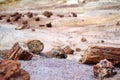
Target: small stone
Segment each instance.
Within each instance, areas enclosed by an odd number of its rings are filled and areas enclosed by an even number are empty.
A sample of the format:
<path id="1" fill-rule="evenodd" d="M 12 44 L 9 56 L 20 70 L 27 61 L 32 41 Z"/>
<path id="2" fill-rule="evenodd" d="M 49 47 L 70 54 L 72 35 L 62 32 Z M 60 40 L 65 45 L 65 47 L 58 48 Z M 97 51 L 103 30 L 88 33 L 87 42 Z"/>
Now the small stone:
<path id="1" fill-rule="evenodd" d="M 11 22 L 10 18 L 9 18 L 5 21 L 7 22 Z"/>
<path id="2" fill-rule="evenodd" d="M 34 19 L 36 20 L 34 21 L 40 21 L 40 18 L 38 17 Z"/>
<path id="3" fill-rule="evenodd" d="M 0 20 L 2 20 L 2 17 L 0 15 Z"/>
<path id="4" fill-rule="evenodd" d="M 22 24 L 28 24 L 28 21 L 23 21 Z"/>
<path id="5" fill-rule="evenodd" d="M 65 16 L 63 15 L 58 14 L 57 16 L 61 17 L 61 18 Z"/>
<path id="6" fill-rule="evenodd" d="M 40 24 L 39 27 L 44 27 L 46 25 Z"/>
<path id="7" fill-rule="evenodd" d="M 104 40 L 101 40 L 101 43 L 104 43 Z"/>
<path id="8" fill-rule="evenodd" d="M 32 29 L 33 33 L 35 30 L 36 29 Z"/>
<path id="9" fill-rule="evenodd" d="M 77 14 L 73 12 L 71 13 L 73 17 L 77 17 Z"/>
<path id="10" fill-rule="evenodd" d="M 32 12 L 28 12 L 27 15 L 30 19 L 31 18 L 33 17 L 33 13 Z"/>
<path id="11" fill-rule="evenodd" d="M 44 11 L 46 12 L 43 12 L 43 15 L 49 18 L 53 15 L 53 13 L 48 11 Z"/>
<path id="12" fill-rule="evenodd" d="M 46 26 L 47 27 L 51 28 L 53 26 L 51 25 L 53 24 L 50 23 L 46 24 Z"/>
<path id="13" fill-rule="evenodd" d="M 80 52 L 82 50 L 80 48 L 76 48 L 76 52 Z"/>
<path id="14" fill-rule="evenodd" d="M 118 26 L 120 26 L 120 21 L 119 21 L 115 24 Z"/>
<path id="15" fill-rule="evenodd" d="M 81 42 L 86 42 L 88 40 L 84 37 L 82 37 L 81 40 Z"/>

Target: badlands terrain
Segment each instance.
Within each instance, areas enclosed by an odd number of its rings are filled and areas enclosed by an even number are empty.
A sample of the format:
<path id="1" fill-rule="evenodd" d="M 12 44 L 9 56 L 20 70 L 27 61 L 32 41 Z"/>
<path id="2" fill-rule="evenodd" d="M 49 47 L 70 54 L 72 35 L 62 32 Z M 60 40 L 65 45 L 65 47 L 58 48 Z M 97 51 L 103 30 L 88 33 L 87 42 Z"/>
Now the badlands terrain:
<path id="1" fill-rule="evenodd" d="M 67 59 L 63 59 L 47 58 L 41 56 L 33 57 L 33 59 L 29 61 L 20 61 L 21 63 L 21 67 L 27 71 L 28 71 L 31 77 L 31 80 L 94 80 L 93 72 L 92 69 L 92 65 L 82 64 L 78 64 L 78 62 L 81 57 L 84 53 L 84 52 L 88 47 L 92 45 L 116 47 L 120 48 L 120 23 L 118 24 L 120 21 L 120 0 L 22 0 L 14 2 L 3 2 L 6 0 L 0 0 L 0 15 L 7 15 L 1 20 L 0 21 L 0 50 L 6 50 L 11 49 L 11 48 L 15 42 L 19 41 L 34 40 L 39 40 L 44 43 L 44 48 L 42 52 L 43 53 L 47 52 L 48 51 L 57 46 L 59 46 L 62 48 L 68 45 L 69 46 L 74 50 L 74 54 L 72 55 L 68 55 Z M 11 14 L 15 13 L 18 12 L 24 15 L 21 20 L 20 20 L 16 22 L 8 22 L 7 20 Z M 26 21 L 27 19 L 29 26 L 29 28 L 24 28 L 20 30 L 16 30 L 16 28 L 18 28 L 22 26 L 22 21 Z M 113 77 L 106 79 L 107 80 L 120 80 L 120 71 L 118 68 L 118 74 Z M 46 11 L 52 12 L 53 15 L 49 18 L 48 18 L 42 14 Z M 35 15 L 32 16 L 34 17 L 29 19 L 25 14 L 29 12 L 31 12 Z M 45 25 L 49 23 L 53 24 L 52 25 L 52 27 L 48 27 Z M 36 17 L 40 17 L 40 21 L 35 21 Z M 76 48 L 80 48 L 80 52 L 76 51 Z M 73 14 L 74 13 L 78 16 L 74 16 Z M 61 14 L 64 17 L 60 17 Z"/>

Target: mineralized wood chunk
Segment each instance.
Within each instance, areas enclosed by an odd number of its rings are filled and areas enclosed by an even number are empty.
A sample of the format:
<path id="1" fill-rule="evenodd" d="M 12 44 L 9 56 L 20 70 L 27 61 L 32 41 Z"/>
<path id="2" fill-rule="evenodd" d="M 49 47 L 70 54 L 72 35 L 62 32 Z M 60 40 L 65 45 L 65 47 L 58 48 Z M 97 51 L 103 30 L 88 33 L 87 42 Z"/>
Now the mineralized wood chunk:
<path id="1" fill-rule="evenodd" d="M 43 15 L 47 17 L 48 18 L 49 18 L 54 14 L 52 12 L 46 11 L 42 13 L 44 14 Z"/>
<path id="2" fill-rule="evenodd" d="M 64 48 L 63 49 L 66 55 L 67 54 L 73 54 L 74 52 L 75 51 L 68 46 L 67 46 Z"/>
<path id="3" fill-rule="evenodd" d="M 4 60 L 0 61 L 0 80 L 30 80 L 30 78 L 29 73 L 28 73 L 24 70 L 20 69 L 20 63 L 16 61 L 10 60 Z"/>
<path id="4" fill-rule="evenodd" d="M 49 51 L 45 53 L 48 57 L 53 58 L 67 58 L 67 56 L 64 51 L 64 50 L 59 47 L 54 47 L 56 48 L 53 48 Z"/>
<path id="5" fill-rule="evenodd" d="M 30 51 L 31 52 L 37 54 L 38 54 L 42 51 L 44 47 L 43 43 L 39 40 L 30 40 L 25 42 L 27 45 Z"/>
<path id="6" fill-rule="evenodd" d="M 106 59 L 110 61 L 114 64 L 119 64 L 120 62 L 120 48 L 111 47 L 103 46 L 89 46 L 87 50 L 85 52 L 81 59 L 78 61 L 81 63 L 85 63 L 92 64 L 97 63 L 101 60 Z"/>
<path id="7" fill-rule="evenodd" d="M 116 72 L 113 71 L 114 67 L 112 63 L 105 59 L 103 60 L 100 61 L 100 62 L 93 66 L 94 77 L 98 79 L 99 80 L 103 80 L 105 78 L 112 77 Z"/>
<path id="8" fill-rule="evenodd" d="M 25 43 L 21 42 L 16 42 L 18 43 L 15 43 L 11 49 L 8 54 L 8 58 L 14 60 L 30 60 L 33 56 L 34 55 L 30 52 L 28 47 Z"/>

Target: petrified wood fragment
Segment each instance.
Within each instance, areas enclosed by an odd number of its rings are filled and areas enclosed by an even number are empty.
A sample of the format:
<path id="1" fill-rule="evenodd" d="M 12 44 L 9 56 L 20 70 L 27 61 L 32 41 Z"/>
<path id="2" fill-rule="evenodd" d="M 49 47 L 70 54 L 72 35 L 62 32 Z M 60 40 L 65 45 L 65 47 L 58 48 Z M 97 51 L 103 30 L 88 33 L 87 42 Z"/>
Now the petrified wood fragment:
<path id="1" fill-rule="evenodd" d="M 40 17 L 36 17 L 35 20 L 36 21 L 40 21 Z"/>
<path id="2" fill-rule="evenodd" d="M 117 21 L 116 25 L 119 26 L 120 26 L 120 21 Z"/>
<path id="3" fill-rule="evenodd" d="M 77 17 L 77 14 L 73 12 L 71 13 L 73 17 Z"/>
<path id="4" fill-rule="evenodd" d="M 106 59 L 113 63 L 113 64 L 117 64 L 120 63 L 120 48 L 111 47 L 101 46 L 89 46 L 87 50 L 85 52 L 83 56 L 79 61 L 81 63 L 85 63 L 92 64 L 97 63 L 101 60 Z"/>
<path id="5" fill-rule="evenodd" d="M 27 15 L 28 18 L 32 18 L 33 17 L 33 13 L 32 12 L 28 12 Z"/>
<path id="6" fill-rule="evenodd" d="M 45 26 L 49 28 L 53 26 L 52 25 L 51 23 L 47 23 L 49 24 L 45 24 L 47 25 Z"/>
<path id="7" fill-rule="evenodd" d="M 74 52 L 75 51 L 68 46 L 64 47 L 63 49 L 66 55 L 67 54 L 73 54 Z"/>
<path id="8" fill-rule="evenodd" d="M 103 80 L 105 78 L 112 77 L 116 72 L 113 71 L 114 67 L 112 63 L 105 59 L 103 60 L 100 61 L 100 62 L 93 66 L 94 77 L 98 79 L 99 80 Z"/>
<path id="9" fill-rule="evenodd" d="M 53 15 L 53 13 L 48 11 L 44 11 L 46 12 L 43 12 L 43 15 L 49 18 Z"/>
<path id="10" fill-rule="evenodd" d="M 57 16 L 62 17 L 60 18 L 64 17 L 64 15 L 58 14 Z"/>
<path id="11" fill-rule="evenodd" d="M 16 61 L 10 60 L 4 60 L 0 61 L 0 80 L 30 80 L 30 78 L 29 73 L 28 73 L 24 70 L 20 69 L 20 63 Z"/>
<path id="12" fill-rule="evenodd" d="M 43 50 L 44 46 L 43 43 L 39 40 L 30 40 L 25 42 L 27 45 L 30 51 L 31 52 L 37 54 L 41 54 L 39 53 Z"/>
<path id="13" fill-rule="evenodd" d="M 18 43 L 15 43 L 11 49 L 8 54 L 8 58 L 14 60 L 30 60 L 33 56 L 34 55 L 30 52 L 28 47 L 25 43 L 21 42 L 16 42 Z"/>
<path id="14" fill-rule="evenodd" d="M 59 47 L 54 47 L 56 48 L 51 48 L 53 49 L 45 53 L 48 57 L 53 58 L 67 58 L 67 56 L 64 51 L 64 50 Z"/>

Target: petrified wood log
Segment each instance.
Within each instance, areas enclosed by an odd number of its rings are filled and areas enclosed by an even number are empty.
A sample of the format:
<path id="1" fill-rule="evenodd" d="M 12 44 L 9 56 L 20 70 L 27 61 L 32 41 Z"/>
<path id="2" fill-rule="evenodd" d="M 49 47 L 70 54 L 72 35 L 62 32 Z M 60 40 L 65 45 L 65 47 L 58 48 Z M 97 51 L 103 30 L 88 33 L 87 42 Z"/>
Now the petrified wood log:
<path id="1" fill-rule="evenodd" d="M 113 63 L 113 64 L 117 64 L 120 63 L 120 48 L 111 47 L 101 46 L 89 46 L 87 50 L 85 52 L 81 59 L 79 61 L 80 63 L 84 63 L 93 64 L 97 63 L 101 60 L 106 59 Z"/>
<path id="2" fill-rule="evenodd" d="M 30 80 L 30 78 L 29 73 L 28 73 L 24 70 L 20 69 L 20 63 L 16 61 L 10 60 L 4 60 L 0 61 L 0 80 Z"/>
<path id="3" fill-rule="evenodd" d="M 73 54 L 74 52 L 75 51 L 68 46 L 67 46 L 64 48 L 63 49 L 66 55 L 67 54 Z"/>
<path id="4" fill-rule="evenodd" d="M 37 54 L 38 54 L 42 51 L 44 47 L 43 43 L 39 40 L 30 40 L 25 42 L 27 45 L 30 51 L 31 52 Z"/>
<path id="5" fill-rule="evenodd" d="M 25 43 L 21 42 L 16 42 L 18 43 L 15 43 L 11 49 L 8 54 L 8 58 L 14 60 L 30 60 L 33 56 L 34 55 L 30 52 L 28 47 Z"/>
<path id="6" fill-rule="evenodd" d="M 113 71 L 114 67 L 112 63 L 105 59 L 103 60 L 100 61 L 100 62 L 93 66 L 94 77 L 98 79 L 99 80 L 103 80 L 105 78 L 112 77 L 116 72 Z"/>

